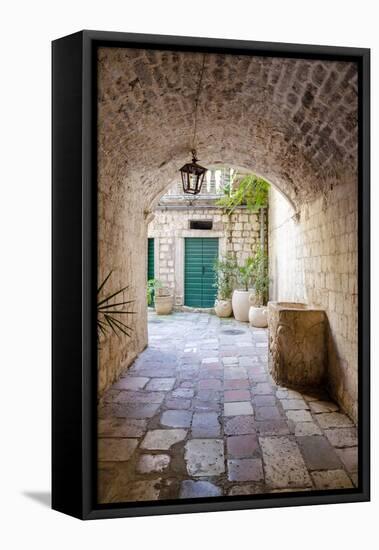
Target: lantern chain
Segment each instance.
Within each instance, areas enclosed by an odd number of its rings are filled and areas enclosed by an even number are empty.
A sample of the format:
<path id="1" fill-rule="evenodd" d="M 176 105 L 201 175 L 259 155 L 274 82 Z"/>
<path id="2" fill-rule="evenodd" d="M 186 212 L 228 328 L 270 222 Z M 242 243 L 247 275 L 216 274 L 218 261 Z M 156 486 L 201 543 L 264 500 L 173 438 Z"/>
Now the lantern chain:
<path id="1" fill-rule="evenodd" d="M 204 52 L 203 56 L 201 69 L 199 79 L 196 95 L 195 102 L 194 126 L 194 130 L 193 135 L 191 152 L 196 159 L 196 148 L 195 143 L 197 130 L 198 108 L 200 95 L 204 72 L 205 66 L 205 54 Z"/>

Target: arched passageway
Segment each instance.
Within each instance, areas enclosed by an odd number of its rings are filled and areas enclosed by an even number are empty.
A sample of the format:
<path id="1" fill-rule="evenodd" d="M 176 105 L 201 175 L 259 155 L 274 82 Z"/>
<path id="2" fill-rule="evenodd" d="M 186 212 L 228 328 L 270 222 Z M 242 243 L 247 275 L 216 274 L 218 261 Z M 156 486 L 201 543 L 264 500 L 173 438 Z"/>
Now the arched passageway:
<path id="1" fill-rule="evenodd" d="M 335 398 L 354 419 L 357 414 L 357 323 L 356 301 L 357 245 L 356 241 L 357 129 L 357 68 L 351 63 L 206 54 L 202 91 L 200 96 L 197 150 L 204 166 L 220 163 L 240 166 L 264 176 L 290 200 L 295 210 L 295 217 L 281 204 L 279 194 L 272 197 L 269 226 L 272 275 L 273 280 L 278 282 L 286 271 L 286 283 L 272 286 L 273 298 L 283 300 L 304 299 L 326 309 L 330 325 L 329 346 L 329 381 Z M 201 53 L 106 48 L 99 50 L 98 94 L 99 104 L 98 182 L 99 194 L 99 280 L 113 269 L 115 286 L 128 284 L 130 296 L 135 302 L 134 332 L 131 339 L 121 344 L 115 337 L 99 352 L 99 390 L 103 390 L 116 380 L 122 370 L 147 344 L 146 323 L 145 287 L 147 220 L 153 203 L 173 181 L 178 170 L 188 159 L 193 124 L 195 96 L 203 57 Z M 283 257 L 283 246 L 290 239 L 294 242 L 290 257 Z"/>

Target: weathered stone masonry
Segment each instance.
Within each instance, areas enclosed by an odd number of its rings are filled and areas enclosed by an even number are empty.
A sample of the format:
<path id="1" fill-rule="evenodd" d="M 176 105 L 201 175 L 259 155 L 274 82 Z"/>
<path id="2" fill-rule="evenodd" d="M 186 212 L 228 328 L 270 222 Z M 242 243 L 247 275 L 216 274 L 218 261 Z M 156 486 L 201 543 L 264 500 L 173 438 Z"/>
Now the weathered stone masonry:
<path id="1" fill-rule="evenodd" d="M 290 200 L 298 217 L 297 234 L 302 236 L 294 254 L 294 264 L 303 266 L 296 276 L 297 296 L 304 295 L 308 300 L 325 301 L 328 292 L 328 316 L 336 360 L 330 362 L 330 384 L 340 403 L 356 418 L 356 341 L 351 326 L 356 320 L 354 304 L 346 305 L 345 295 L 353 295 L 356 258 L 350 242 L 356 223 L 353 219 L 357 180 L 357 71 L 354 63 L 207 54 L 199 113 L 200 121 L 197 146 L 201 163 L 206 166 L 221 164 L 241 167 L 264 176 Z M 119 341 L 113 336 L 103 343 L 99 356 L 99 392 L 109 386 L 147 343 L 145 297 L 146 259 L 147 221 L 156 201 L 176 179 L 178 169 L 188 160 L 198 79 L 203 60 L 202 53 L 110 48 L 101 48 L 99 52 L 98 79 L 98 117 L 99 281 L 113 269 L 110 291 L 129 283 L 128 295 L 135 300 L 134 332 L 132 339 Z M 271 266 L 279 262 L 279 255 L 271 254 Z M 322 252 L 334 243 L 336 252 Z M 280 239 L 279 227 L 275 238 Z"/>
<path id="2" fill-rule="evenodd" d="M 225 214 L 220 208 L 213 207 L 199 209 L 195 207 L 186 210 L 173 208 L 154 211 L 154 219 L 149 223 L 148 236 L 154 238 L 155 256 L 155 278 L 159 279 L 164 285 L 172 289 L 174 296 L 174 304 L 181 307 L 184 303 L 184 239 L 188 237 L 219 237 L 219 253 L 220 257 L 232 252 L 240 265 L 248 257 L 254 254 L 260 242 L 260 232 L 259 213 L 249 213 L 246 209 L 240 208 L 230 215 Z M 212 230 L 190 230 L 190 220 L 209 220 L 213 222 Z"/>
<path id="3" fill-rule="evenodd" d="M 270 292 L 272 300 L 305 302 L 325 309 L 329 323 L 328 340 L 328 372 L 329 388 L 333 396 L 353 419 L 357 420 L 358 389 L 357 364 L 358 326 L 357 266 L 357 215 L 356 184 L 352 183 L 336 187 L 325 197 L 304 205 L 300 212 L 299 221 L 288 204 L 275 189 L 270 191 L 269 228 L 269 244 L 271 288 Z"/>

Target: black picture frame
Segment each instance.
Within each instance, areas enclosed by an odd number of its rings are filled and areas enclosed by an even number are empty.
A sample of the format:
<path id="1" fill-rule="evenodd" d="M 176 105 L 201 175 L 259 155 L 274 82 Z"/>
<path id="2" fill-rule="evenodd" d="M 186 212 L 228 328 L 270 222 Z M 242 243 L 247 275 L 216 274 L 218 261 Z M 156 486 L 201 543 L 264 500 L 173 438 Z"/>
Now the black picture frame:
<path id="1" fill-rule="evenodd" d="M 305 45 L 187 37 L 137 34 L 85 30 L 52 42 L 52 116 L 53 249 L 52 334 L 52 508 L 81 519 L 89 519 L 293 506 L 369 501 L 370 494 L 370 49 Z M 214 498 L 210 499 L 103 505 L 96 505 L 96 394 L 97 376 L 96 353 L 96 277 L 97 261 L 96 216 L 96 49 L 100 46 L 151 48 L 288 57 L 353 61 L 357 63 L 359 74 L 359 265 L 359 427 L 359 483 L 356 489 Z"/>

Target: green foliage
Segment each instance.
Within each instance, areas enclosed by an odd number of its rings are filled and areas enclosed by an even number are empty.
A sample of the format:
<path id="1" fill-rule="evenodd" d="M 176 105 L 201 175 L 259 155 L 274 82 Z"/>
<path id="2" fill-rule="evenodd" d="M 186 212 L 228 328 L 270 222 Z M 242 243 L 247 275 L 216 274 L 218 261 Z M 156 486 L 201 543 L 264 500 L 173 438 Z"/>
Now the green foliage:
<path id="1" fill-rule="evenodd" d="M 268 267 L 268 257 L 266 253 L 261 246 L 257 251 L 252 260 L 252 277 L 256 296 L 258 305 L 262 305 L 266 302 L 268 293 L 269 286 Z"/>
<path id="2" fill-rule="evenodd" d="M 253 174 L 245 176 L 237 183 L 232 183 L 224 189 L 225 196 L 219 199 L 216 204 L 224 208 L 228 215 L 231 215 L 235 209 L 241 206 L 246 206 L 249 211 L 253 212 L 257 211 L 262 207 L 267 206 L 269 184 L 263 179 Z"/>
<path id="3" fill-rule="evenodd" d="M 124 306 L 128 306 L 134 302 L 134 300 L 126 300 L 117 297 L 123 294 L 127 289 L 127 286 L 120 289 L 102 298 L 100 296 L 113 271 L 110 272 L 98 288 L 97 293 L 98 297 L 97 306 L 97 328 L 98 342 L 101 335 L 105 336 L 111 331 L 119 337 L 123 335 L 130 337 L 133 330 L 131 326 L 124 323 L 121 319 L 125 319 L 122 316 L 135 314 L 136 312 L 130 311 Z"/>
<path id="4" fill-rule="evenodd" d="M 247 291 L 251 285 L 253 281 L 253 276 L 254 262 L 253 258 L 249 257 L 245 261 L 243 265 L 237 267 L 237 280 L 239 284 L 243 287 L 243 289 Z"/>
<path id="5" fill-rule="evenodd" d="M 236 275 L 238 266 L 234 257 L 230 253 L 222 259 L 216 259 L 213 268 L 215 275 L 216 280 L 213 286 L 218 289 L 218 298 L 221 300 L 227 300 L 231 298 L 234 288 L 236 281 Z"/>
<path id="6" fill-rule="evenodd" d="M 154 299 L 155 293 L 158 288 L 162 288 L 162 282 L 157 279 L 149 279 L 147 283 L 147 300 L 148 306 L 152 306 L 154 302 Z"/>

